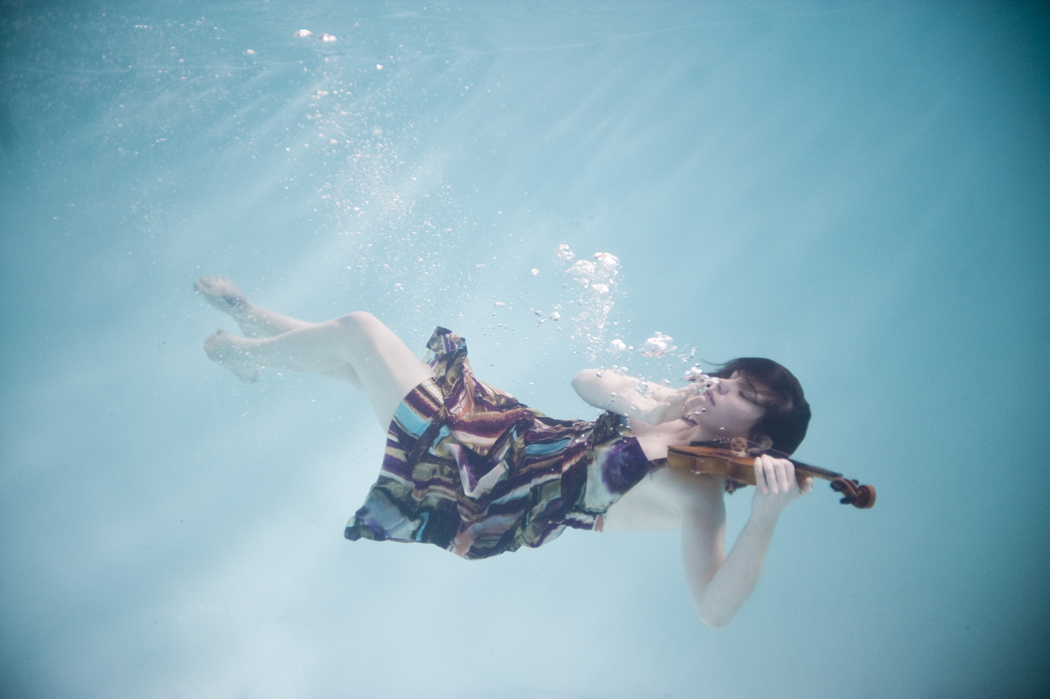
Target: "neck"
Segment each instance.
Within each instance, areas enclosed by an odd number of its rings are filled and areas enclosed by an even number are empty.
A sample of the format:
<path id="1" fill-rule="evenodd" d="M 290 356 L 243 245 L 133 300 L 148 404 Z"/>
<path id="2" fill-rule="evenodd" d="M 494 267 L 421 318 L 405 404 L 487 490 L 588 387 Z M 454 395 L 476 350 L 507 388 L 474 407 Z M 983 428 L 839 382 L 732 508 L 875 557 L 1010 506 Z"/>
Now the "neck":
<path id="1" fill-rule="evenodd" d="M 687 445 L 693 441 L 707 441 L 716 439 L 724 435 L 714 434 L 700 426 L 691 424 L 683 420 L 676 420 L 654 426 L 639 420 L 629 418 L 632 434 L 638 440 L 649 460 L 667 458 L 667 447 L 673 445 Z"/>

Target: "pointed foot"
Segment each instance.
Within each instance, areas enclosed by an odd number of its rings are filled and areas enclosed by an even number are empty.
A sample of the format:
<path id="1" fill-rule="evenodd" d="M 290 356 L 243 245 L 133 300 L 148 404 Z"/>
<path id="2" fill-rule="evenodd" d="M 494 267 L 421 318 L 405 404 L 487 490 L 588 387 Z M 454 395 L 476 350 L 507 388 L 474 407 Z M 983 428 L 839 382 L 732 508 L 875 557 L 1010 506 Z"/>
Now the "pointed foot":
<path id="1" fill-rule="evenodd" d="M 250 309 L 251 305 L 247 298 L 230 279 L 223 277 L 199 277 L 194 284 L 194 290 L 210 305 L 236 318 L 243 315 Z"/>
<path id="2" fill-rule="evenodd" d="M 224 331 L 219 330 L 204 341 L 204 349 L 209 358 L 233 372 L 240 379 L 248 383 L 255 383 L 259 377 L 259 366 L 255 363 L 244 345 L 247 341 Z"/>

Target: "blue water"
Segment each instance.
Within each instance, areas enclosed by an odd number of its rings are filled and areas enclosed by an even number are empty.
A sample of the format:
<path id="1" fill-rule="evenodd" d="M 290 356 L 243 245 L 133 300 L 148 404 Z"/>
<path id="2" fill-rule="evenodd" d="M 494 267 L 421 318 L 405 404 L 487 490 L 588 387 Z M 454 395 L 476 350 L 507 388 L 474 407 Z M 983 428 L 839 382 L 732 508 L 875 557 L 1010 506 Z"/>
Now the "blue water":
<path id="1" fill-rule="evenodd" d="M 1047 418 L 1050 239 L 1050 87 L 1046 13 L 1035 3 L 752 2 L 748 3 L 305 3 L 271 2 L 7 2 L 0 18 L 0 338 L 0 693 L 5 697 L 1036 697 L 1050 693 Z M 678 534 L 569 533 L 547 547 L 471 564 L 430 547 L 343 541 L 342 528 L 375 476 L 384 441 L 363 397 L 317 378 L 269 373 L 250 387 L 207 360 L 199 345 L 217 327 L 236 329 L 190 291 L 198 274 L 230 275 L 259 303 L 311 321 L 369 309 L 420 350 L 436 323 L 466 336 L 478 375 L 553 416 L 594 417 L 568 386 L 572 375 L 592 363 L 675 380 L 689 363 L 641 358 L 637 348 L 658 330 L 710 362 L 750 354 L 778 358 L 800 377 L 816 415 L 798 457 L 877 485 L 879 502 L 871 512 L 842 507 L 824 486 L 784 513 L 757 590 L 731 625 L 715 633 L 695 619 L 680 569 Z M 621 260 L 606 332 L 636 349 L 591 359 L 572 322 L 581 293 L 554 257 L 560 243 L 584 257 L 607 251 Z M 729 498 L 730 537 L 747 519 L 750 493 Z"/>

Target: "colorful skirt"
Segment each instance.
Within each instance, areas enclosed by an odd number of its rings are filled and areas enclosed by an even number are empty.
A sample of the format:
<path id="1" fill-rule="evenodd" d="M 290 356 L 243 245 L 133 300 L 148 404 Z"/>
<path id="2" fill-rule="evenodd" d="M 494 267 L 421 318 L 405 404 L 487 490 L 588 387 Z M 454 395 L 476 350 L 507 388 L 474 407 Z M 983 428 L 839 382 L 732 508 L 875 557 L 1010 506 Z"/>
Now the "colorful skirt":
<path id="1" fill-rule="evenodd" d="M 537 547 L 559 536 L 566 527 L 600 531 L 606 510 L 649 472 L 651 466 L 623 416 L 604 412 L 596 422 L 553 419 L 518 402 L 514 397 L 475 379 L 468 361 L 465 341 L 440 326 L 427 344 L 433 376 L 413 389 L 398 407 L 389 428 L 385 455 L 378 480 L 345 528 L 345 538 L 431 543 L 467 559 L 485 558 L 525 546 Z"/>

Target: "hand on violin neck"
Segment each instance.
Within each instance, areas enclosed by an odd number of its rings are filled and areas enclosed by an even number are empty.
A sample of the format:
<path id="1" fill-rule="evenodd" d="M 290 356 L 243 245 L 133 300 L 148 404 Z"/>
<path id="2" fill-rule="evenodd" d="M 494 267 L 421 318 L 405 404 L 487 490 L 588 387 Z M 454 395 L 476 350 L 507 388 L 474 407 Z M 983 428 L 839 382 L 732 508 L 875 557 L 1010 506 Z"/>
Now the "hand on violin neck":
<path id="1" fill-rule="evenodd" d="M 752 517 L 773 523 L 787 506 L 812 490 L 813 486 L 812 478 L 805 478 L 801 484 L 797 480 L 794 466 L 789 460 L 774 458 L 766 454 L 756 457 L 754 467 L 757 485 L 752 505 Z"/>

